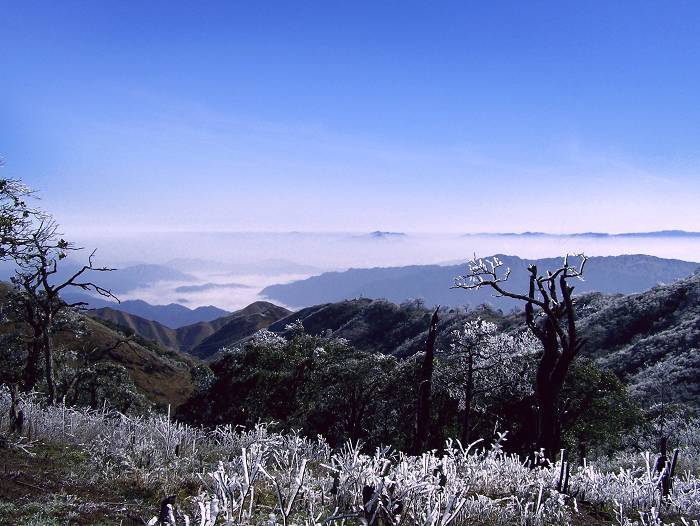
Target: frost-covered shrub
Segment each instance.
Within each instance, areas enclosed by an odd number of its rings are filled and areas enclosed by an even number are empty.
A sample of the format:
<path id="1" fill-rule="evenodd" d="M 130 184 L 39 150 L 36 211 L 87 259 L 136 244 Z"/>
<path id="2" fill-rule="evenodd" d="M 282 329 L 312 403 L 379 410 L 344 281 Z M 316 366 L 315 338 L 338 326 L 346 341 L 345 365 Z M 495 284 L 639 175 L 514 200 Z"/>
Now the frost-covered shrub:
<path id="1" fill-rule="evenodd" d="M 669 498 L 662 498 L 651 455 L 639 456 L 637 466 L 607 472 L 594 462 L 572 470 L 568 496 L 556 491 L 560 464 L 531 469 L 516 456 L 504 453 L 500 441 L 488 447 L 478 442 L 464 448 L 459 442 L 448 442 L 442 454 L 432 452 L 417 456 L 404 455 L 389 448 L 379 448 L 372 454 L 365 453 L 358 444 L 347 444 L 334 452 L 322 438 L 308 439 L 296 433 L 276 434 L 263 425 L 246 430 L 223 426 L 207 431 L 171 421 L 167 416 L 129 417 L 116 412 L 69 409 L 63 406 L 42 407 L 30 397 L 22 397 L 20 404 L 26 418 L 25 433 L 36 439 L 76 445 L 90 453 L 97 479 L 106 484 L 120 479 L 151 484 L 167 495 L 178 488 L 199 486 L 202 490 L 170 510 L 176 524 L 195 524 L 205 526 L 240 524 L 320 525 L 339 524 L 348 519 L 372 525 L 451 525 L 548 526 L 568 524 L 577 519 L 583 502 L 608 512 L 611 524 L 626 526 L 661 526 L 666 517 L 674 517 L 676 525 L 691 524 L 700 516 L 700 482 L 690 471 L 676 476 Z M 6 391 L 0 392 L 0 415 L 8 415 L 10 400 Z M 0 420 L 0 434 L 9 432 L 7 418 Z"/>

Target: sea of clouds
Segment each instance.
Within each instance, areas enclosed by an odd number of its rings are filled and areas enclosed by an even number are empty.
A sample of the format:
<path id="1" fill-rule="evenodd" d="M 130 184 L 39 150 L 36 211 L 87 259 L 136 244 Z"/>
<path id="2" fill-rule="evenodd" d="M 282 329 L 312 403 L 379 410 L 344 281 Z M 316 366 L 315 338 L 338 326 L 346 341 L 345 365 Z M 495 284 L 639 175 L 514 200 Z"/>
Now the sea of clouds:
<path id="1" fill-rule="evenodd" d="M 229 310 L 235 310 L 261 298 L 258 292 L 268 285 L 293 281 L 326 271 L 340 271 L 353 268 L 465 263 L 475 255 L 482 257 L 499 253 L 531 258 L 562 256 L 567 253 L 585 253 L 590 256 L 630 254 L 644 254 L 690 261 L 700 261 L 700 236 L 633 236 L 625 237 L 479 234 L 475 235 L 419 233 L 400 235 L 387 235 L 355 233 L 250 233 L 207 232 L 203 233 L 147 233 L 86 238 L 79 241 L 84 247 L 97 248 L 98 264 L 121 267 L 146 263 L 174 267 L 192 277 L 185 281 L 164 281 L 120 295 L 121 299 L 141 299 L 153 304 L 181 303 L 191 308 L 204 305 L 213 305 Z M 182 292 L 181 286 L 205 285 L 209 286 Z"/>

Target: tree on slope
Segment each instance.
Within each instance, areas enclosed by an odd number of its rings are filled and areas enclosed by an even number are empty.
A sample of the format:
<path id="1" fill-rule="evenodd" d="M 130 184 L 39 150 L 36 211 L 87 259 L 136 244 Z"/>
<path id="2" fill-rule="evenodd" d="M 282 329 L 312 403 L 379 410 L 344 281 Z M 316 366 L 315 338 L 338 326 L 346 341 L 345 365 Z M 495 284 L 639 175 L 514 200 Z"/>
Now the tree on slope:
<path id="1" fill-rule="evenodd" d="M 478 318 L 465 322 L 460 330 L 453 331 L 453 341 L 448 350 L 440 352 L 439 375 L 451 397 L 457 400 L 462 414 L 460 438 L 463 444 L 469 443 L 474 425 L 474 412 L 477 405 L 485 409 L 497 399 L 518 397 L 530 389 L 529 375 L 531 360 L 539 350 L 538 342 L 529 334 L 511 335 L 499 331 L 494 323 Z"/>
<path id="2" fill-rule="evenodd" d="M 565 257 L 561 266 L 552 272 L 540 273 L 536 265 L 528 266 L 529 277 L 527 293 L 523 294 L 504 289 L 510 275 L 510 268 L 503 270 L 503 263 L 497 258 L 472 260 L 469 265 L 469 273 L 455 278 L 455 287 L 469 290 L 490 287 L 497 295 L 524 302 L 527 326 L 542 345 L 542 351 L 537 366 L 535 382 L 535 394 L 537 402 L 537 447 L 543 450 L 546 458 L 553 459 L 561 443 L 560 397 L 570 366 L 582 348 L 583 341 L 578 337 L 573 296 L 574 287 L 568 283 L 573 279 L 582 279 L 587 258 L 583 255 L 577 255 L 578 265 L 572 265 L 569 261 L 569 255 Z"/>
<path id="3" fill-rule="evenodd" d="M 5 331 L 0 362 L 14 365 L 12 375 L 3 375 L 5 381 L 15 385 L 23 382 L 25 390 L 34 390 L 40 379 L 42 356 L 49 401 L 55 403 L 57 394 L 54 373 L 54 332 L 62 330 L 76 330 L 71 324 L 75 317 L 70 315 L 75 307 L 81 307 L 82 303 L 68 305 L 59 298 L 60 293 L 71 286 L 116 299 L 110 292 L 87 279 L 92 271 L 102 272 L 112 270 L 105 267 L 97 267 L 93 264 L 94 252 L 90 256 L 86 265 L 79 267 L 67 276 L 59 273 L 59 263 L 71 253 L 81 249 L 60 237 L 57 224 L 50 215 L 30 204 L 35 194 L 19 180 L 0 178 L 0 260 L 14 262 L 15 272 L 11 279 L 13 288 L 5 299 L 0 318 Z"/>
<path id="4" fill-rule="evenodd" d="M 54 374 L 54 329 L 61 316 L 72 308 L 83 306 L 85 303 L 67 304 L 60 297 L 60 293 L 71 286 L 116 299 L 112 293 L 89 280 L 88 276 L 92 271 L 101 272 L 114 270 L 106 267 L 96 267 L 93 262 L 94 252 L 89 256 L 87 264 L 78 268 L 66 277 L 59 277 L 59 261 L 66 259 L 69 253 L 81 249 L 60 237 L 56 222 L 49 215 L 40 215 L 27 232 L 27 244 L 21 257 L 14 257 L 17 268 L 13 277 L 15 303 L 19 305 L 17 311 L 19 319 L 29 326 L 28 353 L 24 376 L 24 386 L 27 391 L 36 387 L 39 377 L 39 366 L 42 356 L 49 403 L 55 403 L 57 395 Z"/>

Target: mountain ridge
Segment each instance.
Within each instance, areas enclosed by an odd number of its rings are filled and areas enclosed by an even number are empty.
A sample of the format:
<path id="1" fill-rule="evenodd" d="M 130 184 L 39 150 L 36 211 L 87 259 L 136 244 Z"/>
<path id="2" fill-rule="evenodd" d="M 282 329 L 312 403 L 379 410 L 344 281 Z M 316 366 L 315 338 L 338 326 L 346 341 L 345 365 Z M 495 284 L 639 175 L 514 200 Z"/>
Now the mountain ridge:
<path id="1" fill-rule="evenodd" d="M 290 311 L 267 302 L 258 301 L 253 303 L 242 309 L 210 321 L 203 321 L 173 329 L 156 321 L 108 307 L 86 311 L 88 316 L 122 327 L 144 338 L 155 342 L 162 346 L 196 356 L 201 355 L 206 358 L 217 351 L 209 353 L 205 344 L 204 349 L 194 350 L 201 344 L 232 322 L 237 323 L 235 336 L 241 338 L 251 335 L 257 330 L 265 327 L 283 315 L 288 315 Z M 223 334 L 234 334 L 232 328 Z"/>
<path id="2" fill-rule="evenodd" d="M 154 305 L 141 300 L 124 300 L 119 303 L 99 297 L 90 296 L 82 293 L 69 292 L 62 295 L 65 301 L 72 303 L 79 301 L 87 303 L 87 308 L 97 309 L 106 308 L 131 314 L 148 320 L 155 321 L 169 328 L 173 329 L 201 322 L 209 322 L 229 314 L 230 312 L 211 305 L 198 307 L 193 309 L 177 303 L 172 303 L 164 305 Z"/>
<path id="3" fill-rule="evenodd" d="M 264 301 L 258 301 L 234 313 L 226 318 L 227 322 L 212 334 L 205 338 L 189 351 L 193 356 L 205 360 L 211 359 L 224 347 L 233 341 L 239 341 L 251 336 L 257 331 L 268 327 L 279 320 L 294 314 L 290 310 Z"/>
<path id="4" fill-rule="evenodd" d="M 505 310 L 517 307 L 518 303 L 507 298 L 494 298 L 490 290 L 473 291 L 468 295 L 462 290 L 453 289 L 454 278 L 468 271 L 466 263 L 461 265 L 416 265 L 400 267 L 379 267 L 328 272 L 299 281 L 265 287 L 260 294 L 265 298 L 298 308 L 313 305 L 364 297 L 377 299 L 383 298 L 396 303 L 418 298 L 423 299 L 428 305 L 469 306 L 473 307 L 483 303 Z M 627 294 L 644 291 L 660 283 L 667 283 L 688 276 L 699 267 L 698 263 L 637 254 L 616 256 L 597 256 L 589 258 L 586 268 L 586 279 L 577 284 L 578 293 L 595 291 Z M 562 263 L 562 258 L 527 259 L 508 255 L 496 255 L 512 272 L 510 279 L 515 291 L 525 292 L 528 265 L 534 263 L 540 270 L 557 268 Z"/>
<path id="5" fill-rule="evenodd" d="M 700 232 L 675 229 L 664 230 L 643 232 L 623 232 L 619 233 L 597 232 L 558 233 L 541 232 L 537 231 L 511 232 L 481 233 L 467 233 L 463 236 L 501 236 L 548 237 L 592 237 L 596 238 L 617 237 L 700 237 Z"/>

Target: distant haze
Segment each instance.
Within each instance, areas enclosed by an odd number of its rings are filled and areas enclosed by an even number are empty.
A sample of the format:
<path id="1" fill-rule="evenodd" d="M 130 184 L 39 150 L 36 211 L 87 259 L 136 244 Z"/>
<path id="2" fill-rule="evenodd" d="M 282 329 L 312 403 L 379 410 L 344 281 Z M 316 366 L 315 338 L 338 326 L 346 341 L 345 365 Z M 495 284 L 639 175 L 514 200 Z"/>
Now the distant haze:
<path id="1" fill-rule="evenodd" d="M 110 265 L 128 265 L 136 263 L 163 264 L 188 273 L 235 274 L 312 274 L 316 271 L 362 267 L 452 263 L 466 261 L 474 255 L 484 256 L 499 253 L 529 258 L 553 257 L 578 252 L 599 256 L 627 254 L 644 254 L 690 261 L 700 261 L 700 235 L 647 235 L 602 237 L 598 235 L 521 235 L 422 233 L 378 237 L 369 233 L 292 232 L 284 233 L 205 232 L 200 233 L 144 233 L 78 237 L 79 244 L 91 249 L 97 248 L 99 262 Z"/>
<path id="2" fill-rule="evenodd" d="M 475 254 L 482 257 L 498 253 L 515 255 L 525 258 L 557 257 L 569 253 L 583 252 L 591 256 L 631 254 L 645 254 L 694 262 L 700 262 L 700 235 L 672 235 L 607 237 L 598 235 L 568 236 L 534 235 L 477 235 L 408 233 L 402 236 L 379 236 L 368 233 L 209 233 L 148 233 L 78 239 L 83 246 L 97 249 L 97 263 L 121 268 L 145 263 L 162 265 L 180 272 L 169 272 L 163 280 L 120 294 L 120 299 L 141 299 L 153 304 L 180 303 L 189 307 L 212 305 L 229 310 L 241 308 L 261 298 L 259 292 L 267 286 L 299 280 L 331 270 L 426 264 L 465 264 Z M 184 273 L 194 279 L 184 280 L 177 276 Z"/>

